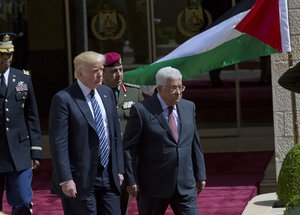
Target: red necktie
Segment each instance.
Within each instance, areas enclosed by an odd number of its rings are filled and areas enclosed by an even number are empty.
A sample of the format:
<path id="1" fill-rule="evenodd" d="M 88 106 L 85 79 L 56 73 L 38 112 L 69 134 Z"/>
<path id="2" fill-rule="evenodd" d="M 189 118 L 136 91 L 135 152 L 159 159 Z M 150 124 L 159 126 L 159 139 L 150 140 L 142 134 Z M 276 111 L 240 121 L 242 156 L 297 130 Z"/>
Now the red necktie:
<path id="1" fill-rule="evenodd" d="M 170 128 L 173 134 L 174 139 L 175 139 L 177 143 L 178 141 L 178 136 L 179 138 L 178 132 L 178 128 L 177 130 L 175 118 L 173 112 L 173 106 L 169 106 L 168 109 L 169 111 L 168 120 Z"/>

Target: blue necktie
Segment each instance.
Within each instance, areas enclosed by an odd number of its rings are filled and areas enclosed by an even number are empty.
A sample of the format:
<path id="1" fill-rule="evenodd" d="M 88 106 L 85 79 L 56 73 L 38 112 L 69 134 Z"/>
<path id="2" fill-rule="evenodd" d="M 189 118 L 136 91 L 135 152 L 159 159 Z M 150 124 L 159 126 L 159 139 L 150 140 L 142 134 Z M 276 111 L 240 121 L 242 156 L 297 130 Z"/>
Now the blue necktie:
<path id="1" fill-rule="evenodd" d="M 95 94 L 94 90 L 91 90 L 90 94 L 91 96 L 91 102 L 94 113 L 94 117 L 96 124 L 96 129 L 98 134 L 99 140 L 99 150 L 100 162 L 102 166 L 106 168 L 108 164 L 109 158 L 109 150 L 110 152 L 107 136 L 105 132 L 104 120 L 103 119 L 101 110 L 97 101 L 94 95 Z"/>

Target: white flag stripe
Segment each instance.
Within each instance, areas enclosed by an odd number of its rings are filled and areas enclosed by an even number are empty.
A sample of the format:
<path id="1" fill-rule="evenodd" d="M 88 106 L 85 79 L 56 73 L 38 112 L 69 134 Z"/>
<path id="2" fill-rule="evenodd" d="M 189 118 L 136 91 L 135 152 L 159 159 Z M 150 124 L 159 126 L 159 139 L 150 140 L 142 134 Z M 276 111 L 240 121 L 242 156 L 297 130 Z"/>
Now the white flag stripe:
<path id="1" fill-rule="evenodd" d="M 288 11 L 288 5 L 286 0 L 279 0 L 279 6 L 280 24 L 280 31 L 281 35 L 282 51 L 285 52 L 290 52 L 291 50 L 290 39 L 289 28 Z"/>
<path id="2" fill-rule="evenodd" d="M 164 61 L 171 59 L 190 56 L 201 53 L 209 51 L 222 44 L 235 38 L 236 38 L 243 34 L 233 28 L 245 17 L 250 10 L 243 12 L 236 15 L 211 28 L 206 31 L 195 36 L 188 40 L 178 47 L 173 51 L 167 55 L 160 59 L 155 62 L 156 63 Z"/>

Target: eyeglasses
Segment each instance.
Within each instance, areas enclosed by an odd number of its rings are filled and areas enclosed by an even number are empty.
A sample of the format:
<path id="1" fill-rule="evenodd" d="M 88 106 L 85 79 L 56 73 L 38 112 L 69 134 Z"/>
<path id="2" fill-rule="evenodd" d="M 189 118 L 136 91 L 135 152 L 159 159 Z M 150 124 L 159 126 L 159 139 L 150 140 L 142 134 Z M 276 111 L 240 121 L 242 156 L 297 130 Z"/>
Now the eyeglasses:
<path id="1" fill-rule="evenodd" d="M 183 92 L 185 90 L 185 86 L 183 85 L 179 85 L 181 86 L 176 86 L 168 87 L 162 86 L 165 88 L 169 89 L 170 93 L 174 93 L 177 92 L 177 89 L 179 92 Z"/>

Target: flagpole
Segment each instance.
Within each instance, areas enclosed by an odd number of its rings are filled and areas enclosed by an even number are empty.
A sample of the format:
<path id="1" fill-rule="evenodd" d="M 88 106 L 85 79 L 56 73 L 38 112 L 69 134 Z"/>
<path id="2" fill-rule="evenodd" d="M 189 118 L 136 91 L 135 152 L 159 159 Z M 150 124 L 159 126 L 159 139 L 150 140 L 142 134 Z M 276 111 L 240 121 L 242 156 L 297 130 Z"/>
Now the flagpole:
<path id="1" fill-rule="evenodd" d="M 296 96 L 295 92 L 292 92 L 291 90 L 291 103 L 292 115 L 293 131 L 294 141 L 294 145 L 299 143 L 298 123 L 297 116 L 297 111 Z M 290 69 L 293 65 L 293 57 L 291 52 L 292 51 L 288 52 L 288 65 Z M 290 33 L 289 31 L 289 35 L 290 37 Z M 287 0 L 286 3 L 288 4 Z M 288 25 L 290 26 L 289 22 Z M 287 12 L 288 14 L 288 11 Z"/>
<path id="2" fill-rule="evenodd" d="M 236 95 L 236 114 L 237 120 L 236 118 L 237 128 L 237 133 L 238 137 L 240 135 L 241 127 L 241 106 L 240 101 L 241 103 L 240 92 L 240 75 L 238 69 L 239 69 L 238 64 L 235 64 L 234 67 L 236 75 L 235 77 Z M 233 8 L 236 4 L 236 0 L 232 0 L 232 6 Z"/>
<path id="3" fill-rule="evenodd" d="M 295 92 L 292 92 L 291 90 L 291 100 L 292 116 L 293 128 L 294 140 L 294 144 L 298 144 L 299 142 L 298 126 L 297 117 L 297 110 L 296 97 Z M 293 65 L 292 55 L 291 52 L 288 52 L 288 63 L 290 69 Z"/>
<path id="4" fill-rule="evenodd" d="M 72 65 L 73 67 L 72 60 L 72 54 L 71 37 L 71 33 L 70 20 L 69 5 L 69 1 L 65 0 L 65 16 L 66 32 L 67 50 L 67 54 L 68 72 L 68 81 L 70 85 L 72 83 L 74 79 L 73 78 Z M 85 23 L 82 25 L 85 26 Z M 82 16 L 85 17 L 87 16 Z M 88 31 L 83 31 L 86 32 Z"/>
<path id="5" fill-rule="evenodd" d="M 149 57 L 150 63 L 153 63 L 155 61 L 156 57 L 156 47 L 155 34 L 154 17 L 154 9 L 153 0 L 147 0 L 146 2 L 148 10 L 147 15 L 148 30 L 147 28 L 148 36 L 148 41 Z"/>

